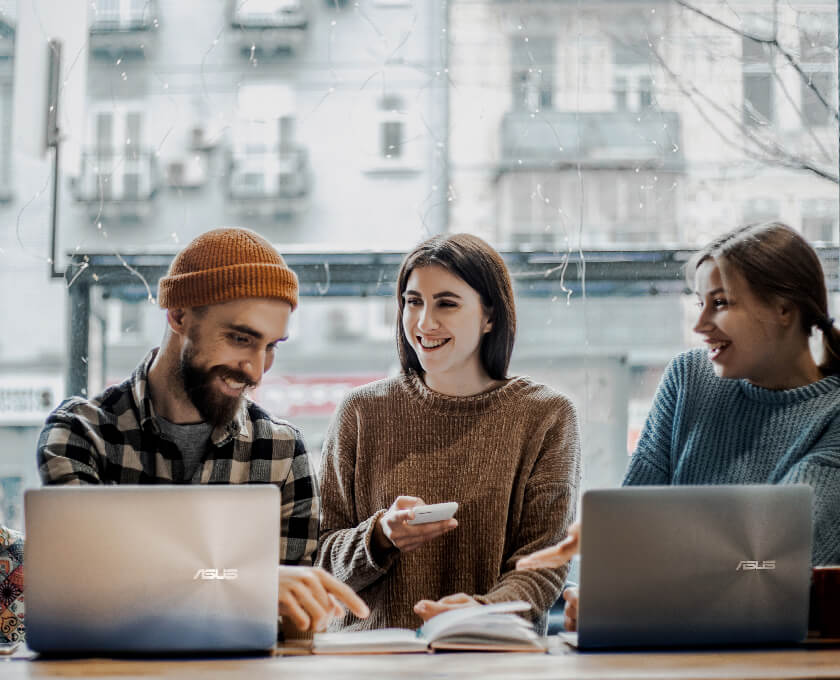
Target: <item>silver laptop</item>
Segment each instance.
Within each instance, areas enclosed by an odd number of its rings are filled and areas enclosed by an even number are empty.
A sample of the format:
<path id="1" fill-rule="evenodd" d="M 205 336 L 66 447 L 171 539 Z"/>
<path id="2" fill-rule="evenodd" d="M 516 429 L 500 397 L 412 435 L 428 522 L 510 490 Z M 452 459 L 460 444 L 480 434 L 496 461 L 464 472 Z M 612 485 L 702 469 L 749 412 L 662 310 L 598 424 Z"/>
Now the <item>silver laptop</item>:
<path id="1" fill-rule="evenodd" d="M 577 642 L 578 648 L 695 646 L 700 645 L 746 645 L 802 641 L 807 635 L 812 536 L 812 489 L 806 485 L 633 487 L 585 492 L 582 503 L 582 521 L 580 595 Z"/>
<path id="2" fill-rule="evenodd" d="M 222 485 L 218 486 L 154 486 L 54 487 L 27 491 L 24 496 L 26 536 L 26 637 L 29 648 L 44 653 L 114 652 L 119 653 L 160 653 L 253 651 L 269 649 L 277 642 L 280 493 L 275 485 Z"/>

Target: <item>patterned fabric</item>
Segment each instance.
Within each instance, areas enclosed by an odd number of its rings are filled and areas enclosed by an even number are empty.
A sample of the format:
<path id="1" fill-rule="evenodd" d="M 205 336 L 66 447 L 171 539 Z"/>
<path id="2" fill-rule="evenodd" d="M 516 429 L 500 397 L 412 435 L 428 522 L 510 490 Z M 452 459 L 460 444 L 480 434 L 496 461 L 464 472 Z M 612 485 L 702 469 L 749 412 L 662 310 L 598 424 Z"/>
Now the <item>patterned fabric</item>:
<path id="1" fill-rule="evenodd" d="M 253 402 L 245 401 L 232 422 L 213 430 L 207 452 L 190 479 L 185 476 L 183 458 L 176 445 L 160 431 L 148 388 L 147 373 L 157 350 L 152 350 L 129 378 L 90 400 L 76 397 L 65 400 L 48 418 L 39 438 L 37 456 L 40 474 L 44 485 L 83 484 L 228 484 L 273 483 L 281 489 L 281 508 L 280 563 L 294 565 L 311 565 L 317 547 L 320 503 L 316 483 L 301 433 L 291 424 L 273 417 Z"/>
<path id="2" fill-rule="evenodd" d="M 19 532 L 0 526 L 0 642 L 15 642 L 22 641 L 25 635 L 24 622 L 24 599 L 23 595 L 24 583 L 23 561 L 24 545 L 23 535 Z"/>
<path id="3" fill-rule="evenodd" d="M 812 561 L 814 565 L 840 563 L 840 376 L 830 376 L 809 385 L 789 390 L 771 390 L 758 387 L 745 380 L 718 379 L 704 350 L 693 350 L 676 357 L 666 369 L 624 480 L 624 485 L 755 484 L 807 483 L 814 488 L 814 529 Z"/>

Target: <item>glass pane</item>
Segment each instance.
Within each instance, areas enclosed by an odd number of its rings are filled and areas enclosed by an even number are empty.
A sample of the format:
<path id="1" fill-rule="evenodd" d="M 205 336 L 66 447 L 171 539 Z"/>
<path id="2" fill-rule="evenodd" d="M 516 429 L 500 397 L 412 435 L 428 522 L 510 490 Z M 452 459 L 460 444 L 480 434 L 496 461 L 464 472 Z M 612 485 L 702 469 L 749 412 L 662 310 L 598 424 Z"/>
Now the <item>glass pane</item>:
<path id="1" fill-rule="evenodd" d="M 829 0 L 669 3 L 658 1 L 587 3 L 481 0 L 419 1 L 165 0 L 0 0 L 0 283 L 3 289 L 0 337 L 0 476 L 12 490 L 38 484 L 33 455 L 38 431 L 49 410 L 70 393 L 92 395 L 125 378 L 163 335 L 166 319 L 156 304 L 157 280 L 176 251 L 203 230 L 227 224 L 253 228 L 278 246 L 301 276 L 303 297 L 275 364 L 254 397 L 302 428 L 316 459 L 333 408 L 348 388 L 395 373 L 393 283 L 401 255 L 430 234 L 465 231 L 482 236 L 503 252 L 514 274 L 520 323 L 512 370 L 551 384 L 573 397 L 581 416 L 585 485 L 618 484 L 664 367 L 671 356 L 695 344 L 692 304 L 680 268 L 692 250 L 740 222 L 781 218 L 819 246 L 836 297 L 838 228 L 837 10 Z M 45 130 L 50 37 L 61 41 L 57 184 L 53 183 L 56 153 Z"/>

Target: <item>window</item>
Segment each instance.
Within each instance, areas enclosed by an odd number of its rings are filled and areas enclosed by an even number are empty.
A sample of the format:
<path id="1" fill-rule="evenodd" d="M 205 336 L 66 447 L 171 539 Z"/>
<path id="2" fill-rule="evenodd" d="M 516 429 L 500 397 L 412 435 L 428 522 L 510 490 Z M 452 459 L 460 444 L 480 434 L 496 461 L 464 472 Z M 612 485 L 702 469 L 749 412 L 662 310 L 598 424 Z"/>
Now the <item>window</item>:
<path id="1" fill-rule="evenodd" d="M 647 77 L 643 77 L 639 79 L 639 109 L 645 109 L 650 108 L 653 104 L 653 83 L 651 78 Z"/>
<path id="2" fill-rule="evenodd" d="M 148 26 L 152 23 L 157 4 L 156 0 L 98 0 L 90 5 L 90 21 L 91 29 L 95 31 L 137 30 Z"/>
<path id="3" fill-rule="evenodd" d="M 157 188 L 154 153 L 144 142 L 143 135 L 144 115 L 142 111 L 115 105 L 108 110 L 100 110 L 103 105 L 98 104 L 91 116 L 91 132 L 82 154 L 81 172 L 74 180 L 74 195 L 78 201 L 88 204 L 90 214 L 105 219 L 137 218 L 138 202 L 147 202 L 152 199 Z M 114 201 L 113 206 L 104 211 L 100 203 Z"/>
<path id="4" fill-rule="evenodd" d="M 417 172 L 420 162 L 418 155 L 420 148 L 417 143 L 418 136 L 422 136 L 423 117 L 420 113 L 412 108 L 407 98 L 401 93 L 390 91 L 379 96 L 372 102 L 374 107 L 369 119 L 372 126 L 368 137 L 370 145 L 370 157 L 364 171 L 369 174 L 408 175 Z"/>
<path id="5" fill-rule="evenodd" d="M 392 286 L 400 255 L 432 233 L 477 233 L 503 251 L 514 269 L 519 323 L 512 374 L 528 374 L 572 396 L 580 415 L 586 487 L 618 484 L 664 367 L 674 354 L 697 344 L 691 330 L 694 308 L 678 269 L 690 251 L 738 223 L 782 218 L 832 256 L 838 245 L 838 120 L 816 100 L 812 84 L 837 108 L 837 14 L 834 0 L 787 0 L 766 5 L 652 0 L 588 2 L 469 0 L 422 2 L 247 0 L 95 0 L 49 2 L 0 0 L 0 286 L 5 324 L 0 330 L 0 384 L 54 382 L 49 405 L 34 415 L 0 398 L 0 467 L 11 466 L 27 488 L 38 483 L 31 452 L 45 414 L 69 393 L 95 393 L 126 376 L 163 335 L 166 320 L 154 303 L 157 279 L 176 250 L 206 228 L 246 224 L 279 246 L 301 276 L 301 303 L 260 396 L 275 414 L 300 425 L 312 450 L 318 450 L 341 390 L 396 371 Z M 47 83 L 39 65 L 47 35 L 65 39 L 54 263 L 48 243 L 52 206 L 52 155 L 39 146 L 46 112 L 27 96 L 43 95 Z M 777 39 L 807 75 L 803 80 L 777 48 L 741 34 Z M 832 290 L 832 315 L 840 313 L 838 290 Z M 50 264 L 66 277 L 51 279 Z"/>
<path id="6" fill-rule="evenodd" d="M 627 93 L 627 78 L 623 77 L 615 77 L 614 84 L 615 108 L 618 110 L 625 110 L 628 108 Z"/>
<path id="7" fill-rule="evenodd" d="M 836 241 L 838 229 L 838 214 L 834 202 L 829 199 L 810 199 L 802 202 L 802 235 L 810 241 L 817 243 L 831 243 Z"/>
<path id="8" fill-rule="evenodd" d="M 524 38 L 514 37 L 511 42 L 512 88 L 513 109 L 532 111 L 546 110 L 552 108 L 553 98 L 555 62 L 554 52 L 555 43 L 553 38 L 536 37 L 532 38 Z"/>
<path id="9" fill-rule="evenodd" d="M 832 105 L 837 106 L 830 98 L 830 94 L 833 90 L 837 58 L 837 37 L 825 28 L 831 24 L 825 15 L 813 16 L 804 15 L 800 20 L 803 25 L 800 30 L 800 56 L 805 74 L 800 83 L 802 116 L 804 126 L 828 126 L 834 118 L 832 114 Z"/>
<path id="10" fill-rule="evenodd" d="M 626 31 L 612 39 L 612 64 L 616 92 L 616 109 L 642 110 L 650 108 L 654 101 L 654 84 L 652 74 L 652 54 L 649 39 L 646 35 L 653 29 L 638 25 L 638 17 L 623 15 L 616 21 L 626 26 Z"/>
<path id="11" fill-rule="evenodd" d="M 403 123 L 400 121 L 384 121 L 381 126 L 382 136 L 382 142 L 380 148 L 380 154 L 387 159 L 400 157 L 402 152 L 403 130 Z"/>
<path id="12" fill-rule="evenodd" d="M 767 45 L 745 36 L 742 40 L 743 52 L 743 124 L 750 126 L 757 126 L 773 124 L 775 117 L 774 82 L 772 51 Z"/>

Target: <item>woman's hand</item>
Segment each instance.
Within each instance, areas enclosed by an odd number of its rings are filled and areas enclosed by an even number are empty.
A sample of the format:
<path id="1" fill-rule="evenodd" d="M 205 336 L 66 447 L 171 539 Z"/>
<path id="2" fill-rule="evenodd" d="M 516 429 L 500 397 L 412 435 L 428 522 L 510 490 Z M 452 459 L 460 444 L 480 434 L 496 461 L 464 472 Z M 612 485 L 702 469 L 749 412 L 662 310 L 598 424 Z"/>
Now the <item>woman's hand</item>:
<path id="1" fill-rule="evenodd" d="M 457 527 L 457 520 L 453 519 L 416 525 L 408 525 L 408 521 L 414 518 L 414 508 L 420 505 L 424 505 L 424 501 L 420 498 L 408 496 L 399 496 L 388 510 L 379 520 L 374 530 L 373 540 L 378 548 L 383 551 L 393 546 L 404 552 L 410 552 L 420 547 L 425 543 Z"/>
<path id="2" fill-rule="evenodd" d="M 579 597 L 579 589 L 575 587 L 569 587 L 564 589 L 562 596 L 566 603 L 564 609 L 564 629 L 568 632 L 573 632 L 577 630 L 578 609 Z"/>
<path id="3" fill-rule="evenodd" d="M 556 545 L 537 551 L 518 560 L 516 566 L 517 570 L 544 568 L 556 568 L 564 565 L 570 561 L 574 555 L 578 553 L 581 533 L 581 526 L 579 522 L 575 522 L 569 528 L 567 537 Z"/>
<path id="4" fill-rule="evenodd" d="M 481 606 L 481 604 L 472 597 L 464 593 L 458 593 L 441 598 L 437 601 L 427 600 L 420 600 L 414 607 L 414 612 L 423 619 L 424 622 L 437 615 L 452 610 L 472 606 Z"/>

